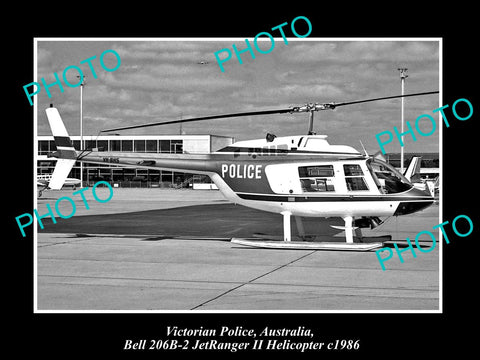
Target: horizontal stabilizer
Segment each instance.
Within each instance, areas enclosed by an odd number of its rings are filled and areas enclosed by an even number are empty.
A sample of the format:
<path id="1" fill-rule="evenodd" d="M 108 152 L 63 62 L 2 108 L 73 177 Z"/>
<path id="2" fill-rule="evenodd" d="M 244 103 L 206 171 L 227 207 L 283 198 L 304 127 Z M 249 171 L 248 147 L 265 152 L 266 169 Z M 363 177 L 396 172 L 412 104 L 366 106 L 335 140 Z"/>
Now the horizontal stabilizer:
<path id="1" fill-rule="evenodd" d="M 329 226 L 335 229 L 341 230 L 343 231 L 347 229 L 351 229 L 355 230 L 358 229 L 358 226 L 354 226 L 346 228 L 348 227 L 344 226 L 341 226 L 331 225 Z"/>

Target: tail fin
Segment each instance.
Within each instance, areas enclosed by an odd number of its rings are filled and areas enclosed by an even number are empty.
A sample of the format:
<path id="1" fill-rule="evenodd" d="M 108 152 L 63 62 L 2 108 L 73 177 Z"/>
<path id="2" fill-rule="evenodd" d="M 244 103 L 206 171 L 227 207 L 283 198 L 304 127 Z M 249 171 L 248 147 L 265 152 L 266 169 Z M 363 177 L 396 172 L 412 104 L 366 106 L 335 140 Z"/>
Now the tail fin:
<path id="1" fill-rule="evenodd" d="M 413 183 L 414 182 L 419 182 L 420 180 L 421 159 L 421 157 L 415 156 L 411 158 L 411 160 L 409 165 L 406 170 L 404 175 L 407 179 Z"/>
<path id="2" fill-rule="evenodd" d="M 51 156 L 58 158 L 51 180 L 48 186 L 52 189 L 61 189 L 77 158 L 77 154 L 74 148 L 63 122 L 57 109 L 52 107 L 46 109 L 46 113 L 54 139 L 57 150 Z"/>

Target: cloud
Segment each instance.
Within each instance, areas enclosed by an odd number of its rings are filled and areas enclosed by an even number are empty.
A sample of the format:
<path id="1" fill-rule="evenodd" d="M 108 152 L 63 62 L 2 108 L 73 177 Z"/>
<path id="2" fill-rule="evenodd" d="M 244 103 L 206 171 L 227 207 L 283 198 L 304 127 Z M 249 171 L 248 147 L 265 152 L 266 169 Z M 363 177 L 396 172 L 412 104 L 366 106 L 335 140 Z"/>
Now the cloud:
<path id="1" fill-rule="evenodd" d="M 115 50 L 119 52 L 121 58 L 127 62 L 140 62 L 146 64 L 157 64 L 161 62 L 169 62 L 179 64 L 196 64 L 202 60 L 215 61 L 214 52 L 222 48 L 231 46 L 231 43 L 218 41 L 184 41 L 177 39 L 159 39 L 156 41 L 130 42 L 124 42 L 115 46 Z"/>
<path id="2" fill-rule="evenodd" d="M 113 72 L 106 74 L 103 78 L 103 82 L 107 85 L 113 88 L 120 88 L 135 91 L 143 91 L 147 92 L 156 91 L 164 92 L 164 91 L 177 93 L 184 92 L 189 92 L 208 91 L 208 89 L 221 90 L 234 87 L 238 87 L 243 85 L 243 81 L 220 77 L 210 69 L 203 72 L 199 72 L 199 65 L 188 65 L 161 64 L 157 65 L 144 65 L 141 69 Z"/>
<path id="3" fill-rule="evenodd" d="M 336 99 L 344 97 L 344 91 L 340 88 L 334 85 L 328 84 L 300 84 L 289 83 L 281 85 L 277 85 L 270 87 L 260 88 L 262 89 L 243 88 L 233 93 L 233 98 L 241 98 L 244 103 L 260 104 L 266 101 L 271 105 L 302 105 L 309 102 L 320 102 L 327 99 Z"/>
<path id="4" fill-rule="evenodd" d="M 350 63 L 372 61 L 378 62 L 395 60 L 399 62 L 406 61 L 434 61 L 438 59 L 438 41 L 406 41 L 400 40 L 390 41 L 374 40 L 376 41 L 323 41 L 319 42 L 311 41 L 292 42 L 287 45 L 288 50 L 284 51 L 282 56 L 283 60 L 295 63 L 311 63 L 322 61 L 346 63 Z"/>

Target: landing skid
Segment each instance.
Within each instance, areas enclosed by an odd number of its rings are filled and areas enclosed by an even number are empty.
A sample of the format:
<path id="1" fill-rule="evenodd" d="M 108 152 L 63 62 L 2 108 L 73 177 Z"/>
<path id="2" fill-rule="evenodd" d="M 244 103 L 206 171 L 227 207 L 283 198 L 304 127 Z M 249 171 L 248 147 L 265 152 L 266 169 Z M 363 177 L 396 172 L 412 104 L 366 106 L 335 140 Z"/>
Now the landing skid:
<path id="1" fill-rule="evenodd" d="M 268 240 L 277 241 L 284 241 L 283 236 L 279 235 L 273 235 L 258 233 L 256 233 L 251 236 L 255 239 L 264 240 L 262 241 Z M 303 237 L 297 236 L 292 236 L 291 241 L 304 242 L 311 242 L 316 241 L 318 237 L 315 235 L 304 235 Z"/>
<path id="2" fill-rule="evenodd" d="M 332 250 L 367 251 L 383 247 L 383 243 L 379 242 L 371 243 L 351 243 L 329 242 L 323 242 L 287 241 L 254 240 L 248 239 L 232 238 L 231 242 L 235 244 L 259 248 L 278 249 L 312 250 Z"/>
<path id="3" fill-rule="evenodd" d="M 258 248 L 281 249 L 312 250 L 335 250 L 358 251 L 368 251 L 383 247 L 383 242 L 391 240 L 391 236 L 385 236 L 370 238 L 365 238 L 362 236 L 361 229 L 353 226 L 353 217 L 349 216 L 344 217 L 345 226 L 341 227 L 333 226 L 336 228 L 345 231 L 345 242 L 314 241 L 319 238 L 311 235 L 306 235 L 301 217 L 295 216 L 299 236 L 294 236 L 292 240 L 290 221 L 291 212 L 282 212 L 283 218 L 283 227 L 284 233 L 283 237 L 260 234 L 255 234 L 253 238 L 232 238 L 231 242 L 235 244 Z"/>

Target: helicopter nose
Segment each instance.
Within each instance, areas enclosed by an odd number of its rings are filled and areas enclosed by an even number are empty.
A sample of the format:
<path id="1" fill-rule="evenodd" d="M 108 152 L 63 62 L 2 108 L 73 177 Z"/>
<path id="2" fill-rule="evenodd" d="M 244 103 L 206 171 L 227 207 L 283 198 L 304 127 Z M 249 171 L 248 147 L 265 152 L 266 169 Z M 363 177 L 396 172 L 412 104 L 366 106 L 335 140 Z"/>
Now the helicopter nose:
<path id="1" fill-rule="evenodd" d="M 400 196 L 400 202 L 393 216 L 404 215 L 414 213 L 424 209 L 430 206 L 434 203 L 434 199 L 428 191 L 415 188 L 413 188 Z"/>

